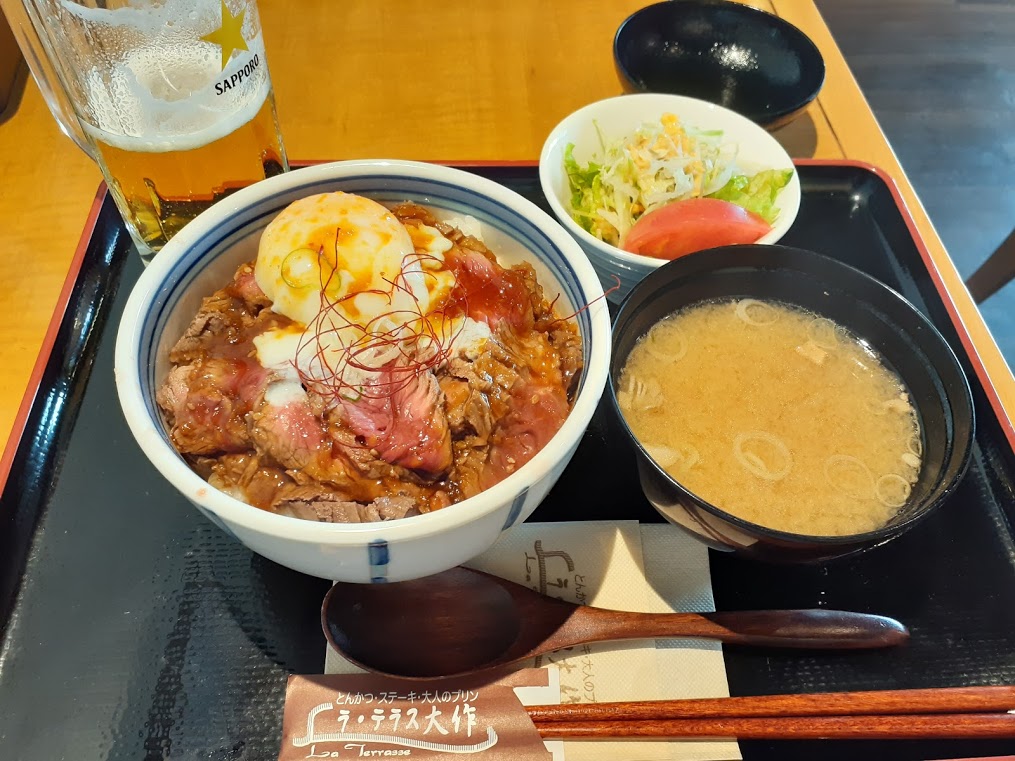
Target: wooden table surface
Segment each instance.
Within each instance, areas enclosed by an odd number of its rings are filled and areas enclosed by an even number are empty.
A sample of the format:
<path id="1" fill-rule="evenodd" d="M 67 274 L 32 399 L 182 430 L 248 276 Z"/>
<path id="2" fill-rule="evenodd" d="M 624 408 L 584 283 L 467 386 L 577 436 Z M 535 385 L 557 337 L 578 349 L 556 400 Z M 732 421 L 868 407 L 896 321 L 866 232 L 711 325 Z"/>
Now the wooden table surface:
<path id="1" fill-rule="evenodd" d="M 583 105 L 621 92 L 612 65 L 611 37 L 623 18 L 649 0 L 486 0 L 358 2 L 259 0 L 269 61 L 285 143 L 291 159 L 402 158 L 445 160 L 536 160 L 545 136 L 563 116 Z M 15 113 L 0 126 L 0 369 L 0 442 L 10 438 L 49 324 L 101 177 L 95 165 L 56 126 L 32 81 Z M 1006 410 L 1015 412 L 1015 381 L 894 155 L 812 0 L 757 0 L 751 3 L 780 15 L 806 32 L 822 51 L 828 69 L 823 90 L 806 114 L 775 134 L 795 158 L 847 158 L 874 163 L 895 178 Z"/>

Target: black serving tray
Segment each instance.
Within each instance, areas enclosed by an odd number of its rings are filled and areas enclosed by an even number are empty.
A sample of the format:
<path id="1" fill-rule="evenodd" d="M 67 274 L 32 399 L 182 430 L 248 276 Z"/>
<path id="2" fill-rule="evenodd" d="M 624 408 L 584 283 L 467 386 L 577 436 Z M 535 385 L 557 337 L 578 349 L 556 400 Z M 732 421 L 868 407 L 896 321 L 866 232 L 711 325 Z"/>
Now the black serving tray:
<path id="1" fill-rule="evenodd" d="M 135 444 L 121 416 L 113 382 L 112 357 L 116 328 L 127 294 L 143 268 L 107 195 L 97 203 L 36 374 L 38 387 L 18 418 L 24 433 L 3 458 L 10 471 L 0 501 L 0 757 L 3 761 L 172 759 L 267 760 L 277 759 L 286 676 L 322 671 L 325 645 L 317 620 L 326 582 L 297 574 L 256 556 L 204 519 L 158 475 Z M 1015 683 L 1015 563 L 1012 430 L 982 372 L 982 368 L 891 181 L 868 165 L 800 161 L 803 198 L 798 218 L 783 242 L 820 251 L 861 268 L 903 293 L 935 323 L 958 354 L 973 386 L 978 422 L 972 465 L 959 490 L 936 514 L 893 543 L 855 558 L 811 567 L 768 566 L 712 552 L 712 574 L 717 608 L 724 609 L 827 606 L 888 614 L 908 623 L 914 637 L 905 649 L 857 654 L 809 654 L 726 649 L 727 674 L 733 695 Z M 659 520 L 638 489 L 634 460 L 604 405 L 595 417 L 574 460 L 532 521 L 615 519 Z M 929 759 L 1015 752 L 1015 742 L 863 742 L 744 742 L 741 746 L 746 759 Z M 504 183 L 546 208 L 533 165 L 480 165 L 466 168 Z"/>

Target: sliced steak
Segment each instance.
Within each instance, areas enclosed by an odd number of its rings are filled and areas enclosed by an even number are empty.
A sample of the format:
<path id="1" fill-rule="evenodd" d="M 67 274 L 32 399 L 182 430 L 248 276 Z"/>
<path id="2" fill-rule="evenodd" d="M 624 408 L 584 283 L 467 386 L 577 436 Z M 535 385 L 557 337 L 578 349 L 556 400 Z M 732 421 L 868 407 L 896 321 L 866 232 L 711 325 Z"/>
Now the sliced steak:
<path id="1" fill-rule="evenodd" d="M 478 494 L 483 490 L 485 481 L 484 477 L 488 464 L 489 444 L 480 441 L 475 437 L 467 436 L 454 442 L 455 457 L 453 469 L 449 476 L 448 481 L 453 501 L 458 502 Z"/>
<path id="2" fill-rule="evenodd" d="M 412 470 L 390 463 L 383 459 L 376 450 L 357 440 L 357 436 L 342 422 L 344 413 L 340 408 L 334 408 L 323 414 L 333 446 L 337 447 L 362 478 L 378 481 L 395 482 L 400 481 L 415 484 L 425 481 Z"/>
<path id="3" fill-rule="evenodd" d="M 567 417 L 569 406 L 565 393 L 558 387 L 529 384 L 515 388 L 514 401 L 507 415 L 499 421 L 496 430 L 491 438 L 487 469 L 483 472 L 483 488 L 488 488 L 502 480 L 526 463 L 555 435 Z"/>
<path id="4" fill-rule="evenodd" d="M 315 521 L 354 522 L 389 520 L 438 509 L 475 495 L 521 467 L 556 433 L 568 413 L 568 391 L 581 369 L 581 345 L 573 320 L 558 320 L 529 264 L 504 268 L 481 241 L 435 219 L 429 209 L 405 203 L 393 211 L 410 224 L 435 226 L 452 244 L 443 258 L 458 280 L 440 309 L 446 318 L 467 316 L 490 327 L 489 338 L 482 346 L 433 369 L 393 363 L 375 373 L 354 400 L 322 398 L 306 391 L 294 369 L 284 362 L 267 370 L 258 365 L 253 340 L 264 332 L 294 326 L 290 319 L 276 314 L 256 281 L 252 262 L 238 267 L 231 282 L 206 300 L 170 354 L 174 366 L 157 394 L 177 447 L 212 485 L 256 506 Z"/>
<path id="5" fill-rule="evenodd" d="M 486 323 L 493 331 L 505 325 L 514 331 L 525 333 L 532 329 L 535 319 L 530 290 L 526 283 L 530 277 L 534 278 L 534 272 L 529 265 L 523 264 L 507 269 L 500 266 L 485 249 L 479 250 L 455 243 L 444 255 L 445 266 L 455 275 L 456 285 L 449 298 L 452 304 L 456 304 L 470 319 Z M 469 237 L 468 242 L 483 246 Z"/>
<path id="6" fill-rule="evenodd" d="M 556 349 L 560 356 L 559 365 L 565 389 L 567 389 L 569 397 L 573 397 L 576 383 L 583 367 L 584 359 L 581 338 L 575 326 L 569 322 L 559 321 L 552 325 L 546 334 L 550 345 Z"/>
<path id="7" fill-rule="evenodd" d="M 237 287 L 235 282 L 203 300 L 200 310 L 170 353 L 170 361 L 175 365 L 156 394 L 156 400 L 166 414 L 173 441 L 181 453 L 192 455 L 208 455 L 249 451 L 252 443 L 247 430 L 246 416 L 260 400 L 271 378 L 271 373 L 257 363 L 253 345 L 254 337 L 268 330 L 291 325 L 290 320 L 256 304 L 255 283 Z M 247 265 L 237 270 L 237 279 L 242 282 L 252 277 L 252 268 Z"/>
<path id="8" fill-rule="evenodd" d="M 302 476 L 296 480 L 309 479 L 352 491 L 359 480 L 347 458 L 333 446 L 324 422 L 315 415 L 311 402 L 305 398 L 273 405 L 266 397 L 248 417 L 250 439 L 259 452 L 269 456 L 288 470 L 295 479 L 296 472 Z"/>
<path id="9" fill-rule="evenodd" d="M 383 520 L 389 520 L 406 517 L 419 514 L 419 510 L 415 502 L 412 498 L 403 496 L 384 496 L 376 499 L 367 507 L 377 511 Z"/>
<path id="10" fill-rule="evenodd" d="M 494 420 L 488 397 L 484 391 L 474 388 L 464 381 L 450 375 L 445 375 L 440 382 L 441 387 L 445 394 L 447 415 L 450 428 L 455 438 L 471 434 L 476 440 L 471 445 L 475 446 L 485 444 L 494 426 Z"/>
<path id="11" fill-rule="evenodd" d="M 198 455 L 247 451 L 250 447 L 245 416 L 250 410 L 255 399 L 260 396 L 268 381 L 268 372 L 253 360 L 206 357 L 188 365 L 174 367 L 156 395 L 157 402 L 166 413 L 173 442 L 181 453 Z"/>
<path id="12" fill-rule="evenodd" d="M 264 464 L 257 455 L 247 453 L 223 455 L 213 461 L 210 474 L 207 479 L 211 485 L 249 504 L 264 509 L 270 508 L 279 493 L 292 485 L 292 481 L 282 469 L 269 464 Z"/>
<path id="13" fill-rule="evenodd" d="M 176 364 L 188 363 L 208 353 L 219 355 L 227 354 L 251 339 L 253 335 L 266 329 L 277 323 L 285 324 L 290 321 L 279 315 L 267 314 L 257 319 L 262 311 L 271 304 L 254 279 L 253 264 L 247 263 L 239 267 L 229 285 L 203 300 L 197 314 L 170 353 L 170 361 Z"/>
<path id="14" fill-rule="evenodd" d="M 420 513 L 413 498 L 401 496 L 381 497 L 366 504 L 345 499 L 337 493 L 315 486 L 298 486 L 288 490 L 275 501 L 273 508 L 278 513 L 308 520 L 333 523 L 358 523 L 397 519 Z"/>
<path id="15" fill-rule="evenodd" d="M 270 299 L 264 293 L 256 281 L 254 263 L 245 263 L 238 268 L 234 276 L 233 282 L 227 287 L 226 291 L 243 301 L 251 314 L 257 314 L 261 309 L 272 306 Z"/>
<path id="16" fill-rule="evenodd" d="M 367 389 L 355 402 L 341 397 L 341 408 L 345 422 L 366 446 L 376 451 L 384 461 L 426 474 L 436 476 L 445 473 L 452 462 L 451 435 L 444 407 L 444 396 L 432 372 L 413 372 L 408 369 L 387 366 L 382 370 L 378 386 Z"/>
<path id="17" fill-rule="evenodd" d="M 264 398 L 256 410 L 252 411 L 248 419 L 251 439 L 258 449 L 288 469 L 298 469 L 310 471 L 318 471 L 317 462 L 325 448 L 331 450 L 326 433 L 320 420 L 313 415 L 309 402 L 302 400 L 279 405 L 272 404 Z"/>
<path id="18" fill-rule="evenodd" d="M 204 299 L 198 313 L 185 332 L 170 352 L 170 361 L 176 364 L 188 363 L 198 359 L 222 344 L 235 344 L 254 323 L 254 315 L 250 313 L 243 301 L 227 294 L 222 290 Z"/>
<path id="19" fill-rule="evenodd" d="M 394 206 L 391 210 L 395 217 L 404 223 L 409 220 L 414 220 L 429 226 L 438 226 L 436 219 L 430 210 L 422 206 L 409 202 L 405 202 Z"/>

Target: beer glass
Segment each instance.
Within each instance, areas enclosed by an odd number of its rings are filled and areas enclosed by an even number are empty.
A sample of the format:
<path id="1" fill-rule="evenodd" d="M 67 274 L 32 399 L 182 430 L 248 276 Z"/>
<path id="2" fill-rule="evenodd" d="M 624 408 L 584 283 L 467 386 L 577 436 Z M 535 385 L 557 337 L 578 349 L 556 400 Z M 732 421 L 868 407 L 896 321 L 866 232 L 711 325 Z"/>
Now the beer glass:
<path id="1" fill-rule="evenodd" d="M 26 59 L 42 59 L 32 74 L 55 73 L 59 83 L 39 81 L 56 116 L 67 134 L 80 137 L 100 167 L 127 228 L 146 263 L 189 221 L 217 200 L 239 188 L 289 169 L 279 129 L 256 0 L 19 0 L 33 28 L 17 35 L 22 46 L 38 44 L 42 50 L 26 51 Z M 61 103 L 69 103 L 74 113 L 62 114 Z M 54 97 L 50 90 L 59 86 L 62 90 Z"/>

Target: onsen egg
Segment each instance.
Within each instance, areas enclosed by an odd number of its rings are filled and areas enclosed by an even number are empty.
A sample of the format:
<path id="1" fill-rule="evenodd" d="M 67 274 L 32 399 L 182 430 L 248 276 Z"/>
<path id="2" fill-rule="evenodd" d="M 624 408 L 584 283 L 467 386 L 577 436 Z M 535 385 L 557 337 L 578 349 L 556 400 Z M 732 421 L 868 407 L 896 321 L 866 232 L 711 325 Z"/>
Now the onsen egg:
<path id="1" fill-rule="evenodd" d="M 373 200 L 342 192 L 315 195 L 293 202 L 270 223 L 261 237 L 255 271 L 256 282 L 272 302 L 274 310 L 306 326 L 320 314 L 322 287 L 330 303 L 337 304 L 355 323 L 366 323 L 384 314 L 407 308 L 425 313 L 445 285 L 441 279 L 423 275 L 424 264 L 414 254 L 416 247 L 410 233 L 389 210 Z M 397 299 L 412 304 L 392 303 L 391 294 Z M 428 247 L 431 257 L 441 253 Z"/>

